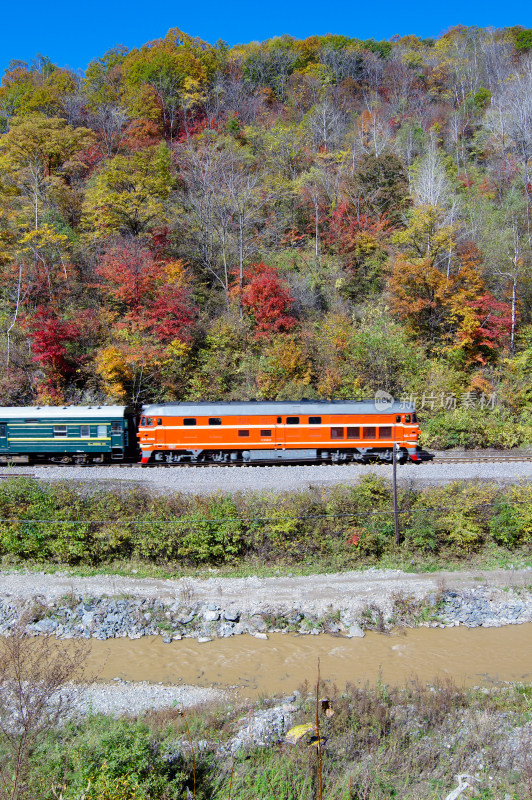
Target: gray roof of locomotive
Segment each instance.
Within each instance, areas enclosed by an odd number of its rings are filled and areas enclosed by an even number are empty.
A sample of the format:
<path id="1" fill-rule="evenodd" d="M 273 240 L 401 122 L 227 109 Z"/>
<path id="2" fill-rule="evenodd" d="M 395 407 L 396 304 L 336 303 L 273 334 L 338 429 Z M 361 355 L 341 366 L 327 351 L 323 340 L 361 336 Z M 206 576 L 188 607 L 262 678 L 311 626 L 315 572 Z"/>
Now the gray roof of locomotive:
<path id="1" fill-rule="evenodd" d="M 26 407 L 0 407 L 0 419 L 75 419 L 110 419 L 123 418 L 125 414 L 129 410 L 127 406 L 120 406 L 114 405 L 104 406 L 73 406 L 48 406 Z"/>
<path id="2" fill-rule="evenodd" d="M 143 406 L 142 413 L 147 416 L 219 416 L 236 415 L 241 416 L 312 415 L 344 415 L 348 414 L 367 415 L 409 413 L 415 412 L 415 403 L 395 400 L 389 408 L 382 410 L 377 409 L 373 401 L 333 401 L 329 402 L 309 401 L 292 402 L 274 401 L 220 402 L 180 402 L 148 405 Z"/>

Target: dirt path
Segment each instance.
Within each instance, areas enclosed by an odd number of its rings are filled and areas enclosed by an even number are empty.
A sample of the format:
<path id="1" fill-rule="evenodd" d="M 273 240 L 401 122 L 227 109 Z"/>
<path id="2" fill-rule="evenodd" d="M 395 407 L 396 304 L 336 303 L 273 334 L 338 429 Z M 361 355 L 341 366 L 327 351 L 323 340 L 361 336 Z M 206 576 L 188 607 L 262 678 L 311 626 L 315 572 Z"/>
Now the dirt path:
<path id="1" fill-rule="evenodd" d="M 211 578 L 203 580 L 188 578 L 173 580 L 127 578 L 113 575 L 102 575 L 91 577 L 78 577 L 62 573 L 0 572 L 0 597 L 24 601 L 40 595 L 47 602 L 71 595 L 95 598 L 105 596 L 126 596 L 138 598 L 157 599 L 169 602 L 180 601 L 187 605 L 212 602 L 225 608 L 237 607 L 240 612 L 249 614 L 296 608 L 313 613 L 324 613 L 331 608 L 342 608 L 357 611 L 366 604 L 375 603 L 382 607 L 389 604 L 394 594 L 403 593 L 419 598 L 439 589 L 461 589 L 481 585 L 492 587 L 532 586 L 532 567 L 531 569 L 419 573 L 407 573 L 397 570 L 379 570 L 353 571 L 343 573 L 285 577 Z"/>

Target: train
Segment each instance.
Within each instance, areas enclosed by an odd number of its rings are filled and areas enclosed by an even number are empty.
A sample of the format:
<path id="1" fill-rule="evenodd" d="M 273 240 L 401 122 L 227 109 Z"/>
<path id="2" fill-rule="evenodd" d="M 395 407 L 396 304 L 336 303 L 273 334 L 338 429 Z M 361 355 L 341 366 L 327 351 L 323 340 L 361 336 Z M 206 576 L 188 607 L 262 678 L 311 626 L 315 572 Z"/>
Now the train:
<path id="1" fill-rule="evenodd" d="M 218 402 L 177 402 L 145 405 L 138 414 L 126 405 L 0 407 L 0 464 L 45 462 L 84 465 L 105 463 L 180 464 L 215 464 L 238 465 L 246 464 L 303 463 L 392 462 L 394 446 L 400 461 L 420 462 L 419 427 L 414 403 L 391 401 L 384 411 L 371 401 L 301 401 L 295 402 L 272 401 Z"/>

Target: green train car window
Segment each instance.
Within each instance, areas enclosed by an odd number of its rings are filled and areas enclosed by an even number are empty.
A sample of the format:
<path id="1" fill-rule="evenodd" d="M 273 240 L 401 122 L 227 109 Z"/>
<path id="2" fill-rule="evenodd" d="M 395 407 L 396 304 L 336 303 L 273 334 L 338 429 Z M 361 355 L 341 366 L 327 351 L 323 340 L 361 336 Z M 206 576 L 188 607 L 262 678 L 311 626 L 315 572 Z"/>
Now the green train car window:
<path id="1" fill-rule="evenodd" d="M 0 438 L 5 438 L 7 435 L 7 425 L 5 424 L 0 424 Z"/>
<path id="2" fill-rule="evenodd" d="M 84 425 L 80 426 L 80 437 L 83 438 L 89 438 L 90 436 L 90 426 L 88 425 Z"/>
<path id="3" fill-rule="evenodd" d="M 66 425 L 56 425 L 53 429 L 53 433 L 55 438 L 62 438 L 67 437 L 67 429 Z"/>

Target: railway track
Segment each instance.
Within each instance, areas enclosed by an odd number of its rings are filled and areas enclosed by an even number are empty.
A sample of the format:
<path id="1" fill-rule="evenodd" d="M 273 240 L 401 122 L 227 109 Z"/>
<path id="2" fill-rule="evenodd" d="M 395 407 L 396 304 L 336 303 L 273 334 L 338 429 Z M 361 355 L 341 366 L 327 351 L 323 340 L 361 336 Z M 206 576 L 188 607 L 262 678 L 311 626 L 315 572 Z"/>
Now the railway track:
<path id="1" fill-rule="evenodd" d="M 78 465 L 54 463 L 47 463 L 19 466 L 37 466 L 41 469 L 63 467 L 68 470 L 73 466 L 81 468 L 94 468 L 110 470 L 120 470 L 138 468 L 143 470 L 164 469 L 190 469 L 235 467 L 242 468 L 297 466 L 317 466 L 316 462 L 270 461 L 256 461 L 252 463 L 193 463 L 167 464 L 158 462 L 151 464 L 142 464 L 138 462 L 99 464 L 84 464 Z M 495 463 L 532 462 L 532 449 L 516 451 L 459 451 L 431 453 L 427 451 L 421 451 L 421 464 L 428 465 Z M 0 469 L 0 479 L 12 477 L 35 477 L 35 473 L 3 473 Z M 335 464 L 328 462 L 323 462 L 318 466 L 347 466 L 356 462 L 342 462 Z M 367 466 L 373 466 L 370 462 Z M 374 461 L 378 464 L 383 462 Z"/>

